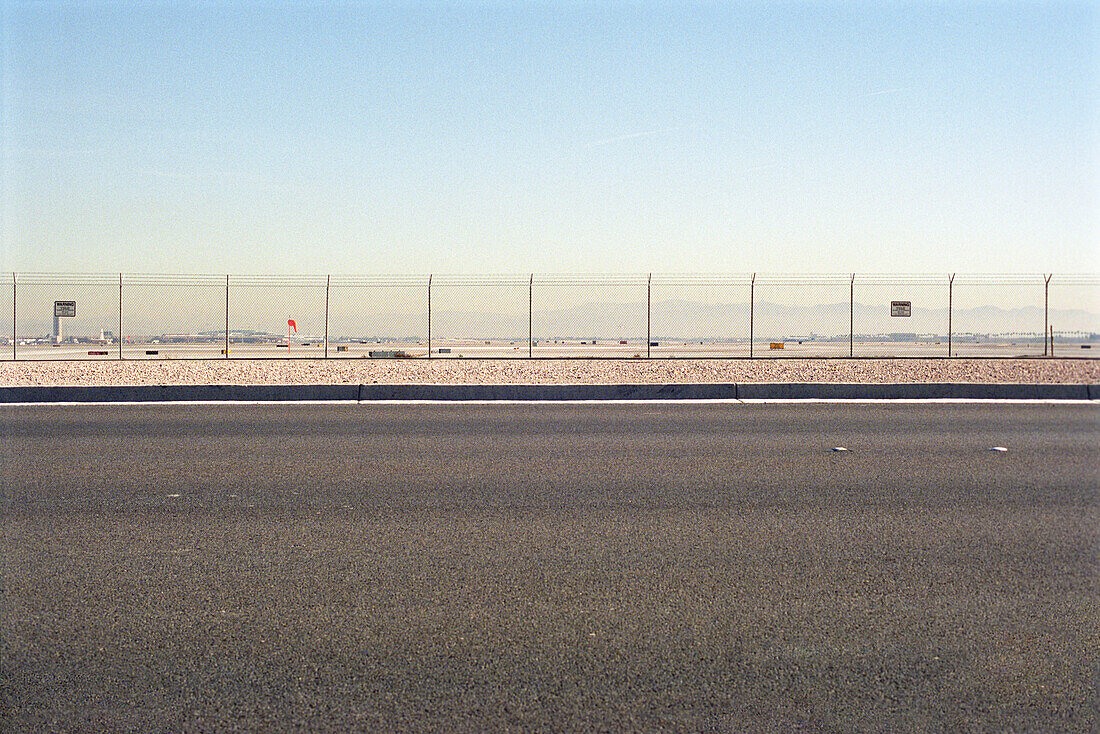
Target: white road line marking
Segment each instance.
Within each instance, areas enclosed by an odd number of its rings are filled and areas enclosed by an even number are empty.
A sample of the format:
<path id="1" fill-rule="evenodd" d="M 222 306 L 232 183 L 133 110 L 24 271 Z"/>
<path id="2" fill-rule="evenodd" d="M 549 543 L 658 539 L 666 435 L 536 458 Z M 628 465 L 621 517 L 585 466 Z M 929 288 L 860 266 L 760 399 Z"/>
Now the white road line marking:
<path id="1" fill-rule="evenodd" d="M 300 405 L 321 405 L 334 404 L 355 405 L 361 402 L 356 400 L 208 400 L 181 400 L 177 401 L 74 401 L 42 402 L 0 403 L 0 406 L 5 405 L 26 407 L 34 405 L 68 407 L 85 405 L 90 406 L 147 406 L 170 405 L 269 405 L 287 404 Z"/>
<path id="2" fill-rule="evenodd" d="M 621 405 L 728 404 L 897 404 L 1054 405 L 1088 405 L 1100 407 L 1100 401 L 1071 399 L 995 399 L 973 398 L 908 398 L 902 399 L 836 398 L 744 399 L 723 398 L 719 399 L 603 399 L 581 400 L 521 400 L 509 399 L 493 400 L 397 399 L 375 400 L 197 400 L 157 401 L 77 401 L 0 403 L 0 406 L 24 407 L 33 406 L 116 406 L 139 405 L 143 406 L 194 405 L 437 405 L 596 405 L 604 404 Z"/>

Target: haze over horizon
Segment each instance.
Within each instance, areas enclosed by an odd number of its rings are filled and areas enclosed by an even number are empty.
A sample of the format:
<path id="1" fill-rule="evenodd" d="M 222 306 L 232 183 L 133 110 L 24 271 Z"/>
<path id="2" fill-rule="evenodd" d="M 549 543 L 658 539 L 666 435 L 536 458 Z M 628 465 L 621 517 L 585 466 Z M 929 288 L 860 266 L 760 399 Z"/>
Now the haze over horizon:
<path id="1" fill-rule="evenodd" d="M 1100 272 L 1100 9 L 1090 2 L 1029 4 L 833 3 L 389 3 L 283 2 L 81 3 L 1 1 L 0 271 L 223 273 L 776 272 Z"/>

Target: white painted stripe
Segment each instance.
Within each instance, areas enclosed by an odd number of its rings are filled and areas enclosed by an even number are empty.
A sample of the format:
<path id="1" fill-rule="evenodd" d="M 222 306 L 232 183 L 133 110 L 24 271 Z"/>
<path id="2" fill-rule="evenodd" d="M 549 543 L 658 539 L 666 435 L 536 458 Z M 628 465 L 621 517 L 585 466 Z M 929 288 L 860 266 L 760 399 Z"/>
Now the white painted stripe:
<path id="1" fill-rule="evenodd" d="M 587 400 L 430 400 L 426 399 L 404 400 L 208 400 L 185 401 L 92 401 L 0 403 L 0 406 L 22 407 L 41 406 L 118 406 L 241 405 L 384 405 L 388 406 L 411 405 L 632 405 L 652 406 L 656 405 L 741 404 L 965 404 L 987 405 L 1006 404 L 1037 405 L 1085 405 L 1100 406 L 1100 401 L 1071 399 L 985 399 L 963 398 L 890 399 L 798 398 L 774 399 L 609 399 Z"/>
<path id="2" fill-rule="evenodd" d="M 823 398 L 779 399 L 768 399 L 744 399 L 737 401 L 748 404 L 787 404 L 810 403 L 844 403 L 867 404 L 883 403 L 888 404 L 1021 404 L 1054 405 L 1072 404 L 1079 405 L 1100 405 L 1100 401 L 1079 399 L 1038 399 L 942 398 L 858 399 Z"/>
<path id="3" fill-rule="evenodd" d="M 360 402 L 356 400 L 257 400 L 253 401 L 233 400 L 183 400 L 179 401 L 90 401 L 26 402 L 0 403 L 0 406 L 18 406 L 25 407 L 38 405 L 43 406 L 73 407 L 78 406 L 143 406 L 174 405 L 273 405 L 284 404 L 307 405 L 323 405 L 334 404 L 355 405 Z"/>
<path id="4" fill-rule="evenodd" d="M 966 398 L 890 399 L 800 398 L 778 399 L 742 399 L 725 398 L 721 399 L 612 399 L 578 400 L 433 400 L 426 399 L 406 400 L 359 400 L 360 405 L 444 405 L 448 404 L 465 405 L 553 405 L 557 404 L 586 405 L 614 404 L 618 405 L 735 404 L 945 404 L 1020 404 L 1053 405 L 1073 404 L 1078 405 L 1100 405 L 1100 401 L 1065 399 L 972 399 Z"/>

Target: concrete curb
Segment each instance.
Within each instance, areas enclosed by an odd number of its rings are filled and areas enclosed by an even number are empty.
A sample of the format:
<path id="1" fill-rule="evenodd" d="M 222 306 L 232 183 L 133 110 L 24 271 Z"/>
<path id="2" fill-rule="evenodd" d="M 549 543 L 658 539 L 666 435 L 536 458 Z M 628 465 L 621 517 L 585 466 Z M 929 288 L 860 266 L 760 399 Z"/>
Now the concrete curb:
<path id="1" fill-rule="evenodd" d="M 945 399 L 1100 400 L 1100 385 L 1034 384 L 912 383 L 888 384 L 794 383 L 698 383 L 686 384 L 571 385 L 427 385 L 423 384 L 359 385 L 158 385 L 136 386 L 48 386 L 0 387 L 0 403 L 222 401 L 378 401 L 382 400 L 483 401 L 506 400 L 511 401 L 741 399 L 876 399 L 880 400 Z"/>
<path id="2" fill-rule="evenodd" d="M 358 399 L 358 385 L 146 385 L 142 386 L 56 386 L 0 387 L 0 403 L 23 402 L 27 403 L 50 402 L 155 402 L 178 401 L 288 401 L 293 400 L 354 401 Z"/>
<path id="3" fill-rule="evenodd" d="M 494 385 L 362 385 L 360 391 L 360 399 L 365 401 L 378 400 L 438 400 L 442 401 L 465 400 L 558 401 L 567 400 L 635 400 L 702 399 L 736 399 L 738 386 L 734 384 L 711 384 L 537 385 L 500 384 Z"/>

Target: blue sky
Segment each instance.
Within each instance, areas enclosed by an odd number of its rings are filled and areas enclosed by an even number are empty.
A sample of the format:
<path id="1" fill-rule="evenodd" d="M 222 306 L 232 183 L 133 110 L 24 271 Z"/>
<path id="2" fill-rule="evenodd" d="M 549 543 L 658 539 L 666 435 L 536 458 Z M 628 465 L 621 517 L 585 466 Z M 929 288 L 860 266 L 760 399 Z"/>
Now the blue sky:
<path id="1" fill-rule="evenodd" d="M 537 3 L 1 2 L 3 9 L 2 270 L 213 273 L 740 272 L 1100 272 L 1100 11 L 1096 4 L 764 3 Z"/>

